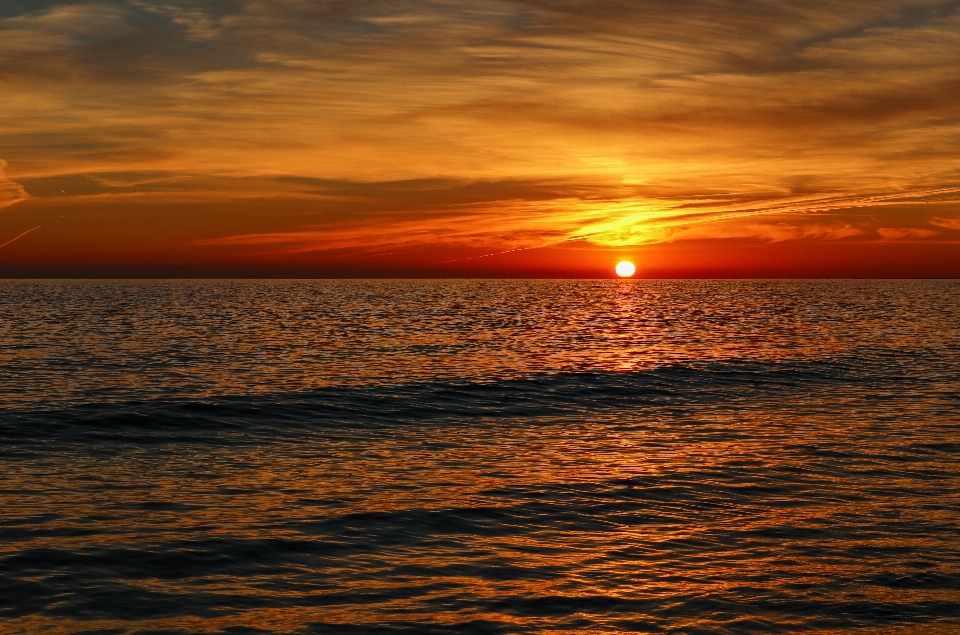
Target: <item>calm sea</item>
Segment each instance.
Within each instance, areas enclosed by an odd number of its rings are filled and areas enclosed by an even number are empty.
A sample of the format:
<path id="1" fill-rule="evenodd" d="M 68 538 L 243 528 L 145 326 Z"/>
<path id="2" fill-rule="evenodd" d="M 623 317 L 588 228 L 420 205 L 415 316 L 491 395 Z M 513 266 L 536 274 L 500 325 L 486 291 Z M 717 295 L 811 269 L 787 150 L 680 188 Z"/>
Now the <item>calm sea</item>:
<path id="1" fill-rule="evenodd" d="M 0 285 L 0 633 L 832 633 L 960 633 L 960 281 L 2 281 Z"/>

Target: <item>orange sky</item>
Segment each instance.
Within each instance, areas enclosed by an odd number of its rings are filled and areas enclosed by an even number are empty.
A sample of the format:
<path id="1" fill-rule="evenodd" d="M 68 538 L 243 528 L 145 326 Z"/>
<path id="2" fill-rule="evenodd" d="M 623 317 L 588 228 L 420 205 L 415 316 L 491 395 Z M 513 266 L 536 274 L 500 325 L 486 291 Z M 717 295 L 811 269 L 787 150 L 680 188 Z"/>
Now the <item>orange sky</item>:
<path id="1" fill-rule="evenodd" d="M 0 276 L 611 276 L 617 259 L 633 258 L 641 276 L 960 276 L 960 1 L 911 3 L 887 0 L 498 0 L 248 0 L 90 1 L 4 0 L 0 5 Z"/>

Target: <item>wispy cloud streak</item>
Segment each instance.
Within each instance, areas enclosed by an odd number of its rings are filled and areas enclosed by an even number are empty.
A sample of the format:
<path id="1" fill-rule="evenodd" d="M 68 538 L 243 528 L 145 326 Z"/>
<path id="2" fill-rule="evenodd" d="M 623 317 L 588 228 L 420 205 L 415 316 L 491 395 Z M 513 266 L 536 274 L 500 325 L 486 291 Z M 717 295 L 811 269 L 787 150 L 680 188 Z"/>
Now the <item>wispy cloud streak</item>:
<path id="1" fill-rule="evenodd" d="M 20 239 L 38 229 L 42 226 L 37 226 L 20 234 L 12 239 L 0 244 L 0 249 L 15 242 Z"/>

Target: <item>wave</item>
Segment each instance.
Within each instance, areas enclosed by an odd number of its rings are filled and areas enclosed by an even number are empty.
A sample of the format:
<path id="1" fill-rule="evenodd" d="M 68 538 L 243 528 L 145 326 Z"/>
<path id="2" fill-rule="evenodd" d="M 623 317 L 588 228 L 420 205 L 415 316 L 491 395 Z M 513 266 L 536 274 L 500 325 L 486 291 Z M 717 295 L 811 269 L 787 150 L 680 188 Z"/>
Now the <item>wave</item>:
<path id="1" fill-rule="evenodd" d="M 295 436 L 309 429 L 396 426 L 436 423 L 446 425 L 503 419 L 559 420 L 567 416 L 644 407 L 682 407 L 708 404 L 734 406 L 751 400 L 788 397 L 840 388 L 847 394 L 904 397 L 935 394 L 954 402 L 958 396 L 956 377 L 933 377 L 909 372 L 904 363 L 864 365 L 863 360 L 851 357 L 828 360 L 769 363 L 737 360 L 699 364 L 683 364 L 630 372 L 593 371 L 532 374 L 524 377 L 486 381 L 439 381 L 378 385 L 324 387 L 310 391 L 201 397 L 169 397 L 118 402 L 93 402 L 64 407 L 0 410 L 4 421 L 0 426 L 0 441 L 9 446 L 59 438 L 64 440 L 121 441 L 145 443 L 199 441 L 221 442 L 232 435 L 234 442 L 247 438 Z"/>

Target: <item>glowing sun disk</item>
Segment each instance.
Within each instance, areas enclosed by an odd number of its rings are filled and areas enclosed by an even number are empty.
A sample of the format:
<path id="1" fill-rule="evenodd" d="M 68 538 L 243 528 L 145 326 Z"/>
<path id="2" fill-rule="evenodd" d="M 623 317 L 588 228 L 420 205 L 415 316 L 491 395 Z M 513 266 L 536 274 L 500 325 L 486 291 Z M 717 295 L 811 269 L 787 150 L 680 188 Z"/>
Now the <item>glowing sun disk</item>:
<path id="1" fill-rule="evenodd" d="M 634 275 L 636 269 L 633 263 L 628 261 L 620 261 L 616 266 L 616 272 L 618 276 L 623 277 L 630 277 Z"/>

